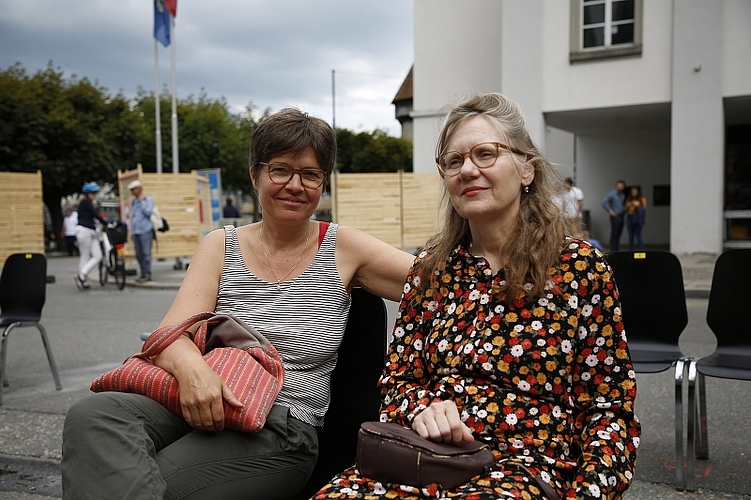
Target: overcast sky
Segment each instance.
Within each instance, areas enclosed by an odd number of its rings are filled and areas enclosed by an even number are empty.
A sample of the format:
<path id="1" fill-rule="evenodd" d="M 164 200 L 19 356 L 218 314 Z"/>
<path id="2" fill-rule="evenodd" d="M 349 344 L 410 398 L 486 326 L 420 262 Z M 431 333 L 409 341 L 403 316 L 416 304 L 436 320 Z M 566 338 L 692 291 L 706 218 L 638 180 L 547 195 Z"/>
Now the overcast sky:
<path id="1" fill-rule="evenodd" d="M 335 70 L 336 126 L 358 131 L 387 130 L 390 135 L 399 136 L 401 131 L 391 102 L 413 62 L 412 0 L 178 0 L 175 35 L 177 58 L 177 94 L 180 99 L 204 90 L 212 98 L 225 97 L 235 113 L 251 102 L 261 110 L 268 107 L 275 111 L 285 106 L 295 106 L 332 123 L 332 70 Z M 0 68 L 5 69 L 19 61 L 31 75 L 51 62 L 68 76 L 74 74 L 97 82 L 112 94 L 122 91 L 126 96 L 134 96 L 139 88 L 154 91 L 153 0 L 0 0 Z M 160 84 L 170 86 L 170 51 L 159 44 Z"/>

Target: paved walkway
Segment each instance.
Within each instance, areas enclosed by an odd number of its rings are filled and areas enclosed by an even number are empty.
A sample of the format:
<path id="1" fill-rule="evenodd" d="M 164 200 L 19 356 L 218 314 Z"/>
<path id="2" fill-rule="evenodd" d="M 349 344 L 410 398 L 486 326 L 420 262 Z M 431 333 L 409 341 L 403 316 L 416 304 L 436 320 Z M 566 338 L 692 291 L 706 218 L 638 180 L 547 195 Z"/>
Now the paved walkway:
<path id="1" fill-rule="evenodd" d="M 49 286 L 43 321 L 48 332 L 64 388 L 55 392 L 43 349 L 34 330 L 15 330 L 9 339 L 8 376 L 11 385 L 5 391 L 0 413 L 0 500 L 61 498 L 59 466 L 63 418 L 69 406 L 87 393 L 92 379 L 140 349 L 139 333 L 153 330 L 171 303 L 185 275 L 186 260 L 179 269 L 174 269 L 174 259 L 154 263 L 152 283 L 136 284 L 130 275 L 125 290 L 119 291 L 112 285 L 94 286 L 90 292 L 79 293 L 73 282 L 76 258 L 49 258 L 48 274 L 56 277 Z M 748 432 L 747 416 L 751 410 L 751 385 L 744 382 L 708 380 L 708 396 L 710 432 L 710 460 L 697 463 L 697 493 L 677 492 L 672 483 L 674 467 L 672 372 L 638 376 L 639 392 L 637 411 L 644 427 L 635 482 L 625 496 L 626 500 L 703 498 L 711 500 L 733 498 L 751 500 L 751 453 L 747 452 Z M 681 256 L 691 321 L 680 343 L 689 355 L 705 355 L 713 350 L 712 338 L 703 324 L 715 255 Z M 397 305 L 389 302 L 388 309 L 393 318 Z"/>

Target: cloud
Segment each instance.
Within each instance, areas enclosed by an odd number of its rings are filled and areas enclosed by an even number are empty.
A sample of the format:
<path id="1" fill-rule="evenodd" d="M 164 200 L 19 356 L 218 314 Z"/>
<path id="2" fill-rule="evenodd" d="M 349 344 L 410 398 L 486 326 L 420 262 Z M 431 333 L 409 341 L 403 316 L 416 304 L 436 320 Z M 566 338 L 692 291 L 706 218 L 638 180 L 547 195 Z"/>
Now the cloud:
<path id="1" fill-rule="evenodd" d="M 181 0 L 178 5 L 175 29 L 178 97 L 184 97 L 204 90 L 211 97 L 225 97 L 235 111 L 252 102 L 259 109 L 296 106 L 330 122 L 332 118 L 332 69 L 335 73 L 336 126 L 357 130 L 385 129 L 398 136 L 400 131 L 391 102 L 413 60 L 412 5 L 411 0 L 383 0 L 376 2 L 341 0 L 215 0 L 208 2 Z M 0 5 L 0 65 L 4 69 L 18 61 L 31 73 L 46 67 L 50 61 L 65 72 L 96 81 L 114 93 L 121 91 L 126 95 L 135 95 L 139 87 L 152 91 L 154 85 L 153 3 L 149 0 L 4 0 Z M 170 52 L 159 45 L 160 82 L 162 87 L 170 83 Z"/>

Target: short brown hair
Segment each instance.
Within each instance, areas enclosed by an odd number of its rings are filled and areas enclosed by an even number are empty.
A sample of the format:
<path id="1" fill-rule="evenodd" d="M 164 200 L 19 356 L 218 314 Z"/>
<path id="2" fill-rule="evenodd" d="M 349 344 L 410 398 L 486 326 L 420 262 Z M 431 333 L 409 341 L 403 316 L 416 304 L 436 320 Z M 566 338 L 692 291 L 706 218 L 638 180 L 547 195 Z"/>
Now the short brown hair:
<path id="1" fill-rule="evenodd" d="M 315 156 L 324 172 L 329 176 L 333 170 L 336 159 L 336 136 L 331 126 L 320 118 L 313 117 L 296 108 L 289 107 L 283 109 L 263 120 L 253 133 L 251 140 L 249 166 L 254 175 L 258 175 L 263 163 L 267 162 L 275 155 L 287 153 L 297 153 L 309 147 L 313 148 Z"/>

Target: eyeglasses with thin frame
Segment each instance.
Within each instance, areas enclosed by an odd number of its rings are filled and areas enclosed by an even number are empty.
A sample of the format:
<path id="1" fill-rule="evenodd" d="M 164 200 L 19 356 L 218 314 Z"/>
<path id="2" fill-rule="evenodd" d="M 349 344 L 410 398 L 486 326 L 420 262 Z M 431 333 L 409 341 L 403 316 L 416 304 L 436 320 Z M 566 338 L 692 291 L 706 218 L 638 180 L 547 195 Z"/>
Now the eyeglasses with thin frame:
<path id="1" fill-rule="evenodd" d="M 515 148 L 509 146 L 498 142 L 483 142 L 475 145 L 467 152 L 450 151 L 443 154 L 436 158 L 436 166 L 443 176 L 453 176 L 458 174 L 465 162 L 465 158 L 469 157 L 473 164 L 480 168 L 487 168 L 495 164 L 502 150 L 506 150 L 522 156 L 524 153 Z"/>
<path id="2" fill-rule="evenodd" d="M 300 169 L 292 167 L 284 163 L 274 163 L 258 162 L 262 165 L 266 166 L 269 178 L 274 184 L 284 185 L 288 183 L 295 174 L 299 175 L 303 186 L 312 189 L 320 187 L 326 179 L 327 175 L 323 170 L 314 168 L 304 168 Z"/>

